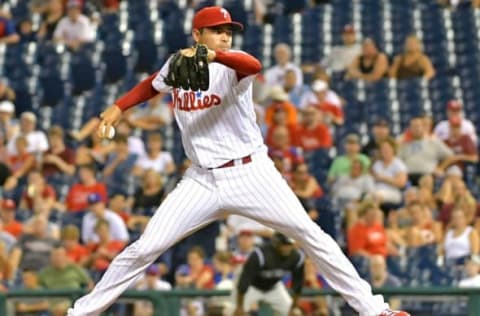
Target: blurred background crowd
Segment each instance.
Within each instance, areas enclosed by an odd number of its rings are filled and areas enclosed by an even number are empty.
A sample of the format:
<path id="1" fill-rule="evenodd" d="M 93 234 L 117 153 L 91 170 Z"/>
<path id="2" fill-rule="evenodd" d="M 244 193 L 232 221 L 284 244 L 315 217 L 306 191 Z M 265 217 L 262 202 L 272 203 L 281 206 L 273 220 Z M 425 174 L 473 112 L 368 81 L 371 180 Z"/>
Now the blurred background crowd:
<path id="1" fill-rule="evenodd" d="M 207 5 L 222 5 L 238 20 L 246 25 L 244 33 L 234 35 L 234 48 L 243 49 L 259 58 L 265 67 L 254 83 L 257 118 L 271 157 L 314 221 L 337 240 L 362 275 L 375 286 L 480 286 L 480 220 L 478 174 L 478 129 L 480 125 L 480 44 L 480 1 L 356 0 L 307 1 L 231 0 L 216 1 L 156 0 L 2 0 L 0 14 L 0 147 L 0 291 L 18 288 L 90 288 L 102 275 L 115 255 L 139 236 L 153 213 L 190 164 L 182 149 L 179 131 L 173 118 L 170 95 L 161 95 L 127 112 L 112 141 L 102 141 L 95 134 L 100 111 L 149 74 L 158 70 L 172 52 L 191 44 L 190 34 L 192 13 Z M 138 283 L 136 288 L 166 290 L 173 288 L 232 289 L 235 274 L 253 248 L 269 239 L 273 232 L 263 225 L 238 216 L 230 216 L 195 233 L 162 255 Z M 70 302 L 32 299 L 13 304 L 16 315 L 63 315 Z M 447 315 L 462 315 L 464 305 L 447 303 L 418 304 L 413 300 L 392 300 L 394 307 Z M 344 307 L 315 298 L 304 302 L 304 315 L 327 315 Z M 321 275 L 307 260 L 305 272 L 306 288 L 328 288 Z M 196 300 L 185 305 L 185 315 L 202 315 L 213 304 Z M 151 305 L 138 303 L 133 307 L 116 307 L 119 313 L 151 314 Z"/>

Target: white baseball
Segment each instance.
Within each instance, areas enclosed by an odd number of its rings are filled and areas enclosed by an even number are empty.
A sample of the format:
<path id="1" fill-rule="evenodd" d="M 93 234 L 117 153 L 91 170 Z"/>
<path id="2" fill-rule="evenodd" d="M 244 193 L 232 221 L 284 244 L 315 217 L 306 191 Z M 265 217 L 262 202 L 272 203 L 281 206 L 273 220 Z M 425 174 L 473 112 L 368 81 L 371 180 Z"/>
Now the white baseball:
<path id="1" fill-rule="evenodd" d="M 113 138 L 115 135 L 115 128 L 113 126 L 109 126 L 107 131 L 107 126 L 103 125 L 101 131 L 103 136 L 109 139 L 113 139 Z"/>

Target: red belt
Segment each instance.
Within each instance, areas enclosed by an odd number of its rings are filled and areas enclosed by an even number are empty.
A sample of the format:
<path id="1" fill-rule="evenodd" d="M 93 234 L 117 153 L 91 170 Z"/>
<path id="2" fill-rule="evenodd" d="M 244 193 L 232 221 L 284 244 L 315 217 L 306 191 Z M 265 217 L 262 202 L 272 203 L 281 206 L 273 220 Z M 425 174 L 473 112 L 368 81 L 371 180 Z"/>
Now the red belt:
<path id="1" fill-rule="evenodd" d="M 238 159 L 234 159 L 227 162 L 226 163 L 215 168 L 209 168 L 211 169 L 226 168 L 235 166 L 235 160 L 237 160 Z M 251 155 L 247 155 L 249 156 L 242 157 L 241 160 L 241 164 L 247 164 L 251 162 L 252 160 Z"/>

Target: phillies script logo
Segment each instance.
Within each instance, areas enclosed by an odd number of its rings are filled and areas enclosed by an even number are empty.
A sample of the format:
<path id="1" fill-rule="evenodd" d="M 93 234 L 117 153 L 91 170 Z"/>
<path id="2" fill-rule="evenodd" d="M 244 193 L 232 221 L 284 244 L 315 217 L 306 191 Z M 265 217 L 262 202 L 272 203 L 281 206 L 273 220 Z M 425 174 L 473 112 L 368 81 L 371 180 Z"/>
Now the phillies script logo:
<path id="1" fill-rule="evenodd" d="M 221 99 L 217 94 L 204 95 L 200 92 L 187 91 L 182 93 L 179 92 L 179 89 L 173 89 L 173 103 L 176 108 L 182 111 L 192 111 L 201 110 L 209 108 L 213 106 L 217 106 L 221 104 Z"/>

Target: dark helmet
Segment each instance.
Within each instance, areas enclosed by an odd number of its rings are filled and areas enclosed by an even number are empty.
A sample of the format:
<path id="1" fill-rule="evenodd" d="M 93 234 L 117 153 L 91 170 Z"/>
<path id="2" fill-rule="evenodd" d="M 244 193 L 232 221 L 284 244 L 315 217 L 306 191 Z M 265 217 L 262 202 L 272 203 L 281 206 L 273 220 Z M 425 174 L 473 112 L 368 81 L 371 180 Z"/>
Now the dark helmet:
<path id="1" fill-rule="evenodd" d="M 274 246 L 285 245 L 292 245 L 296 242 L 291 238 L 290 238 L 283 234 L 279 232 L 275 232 L 271 238 L 271 241 Z"/>

